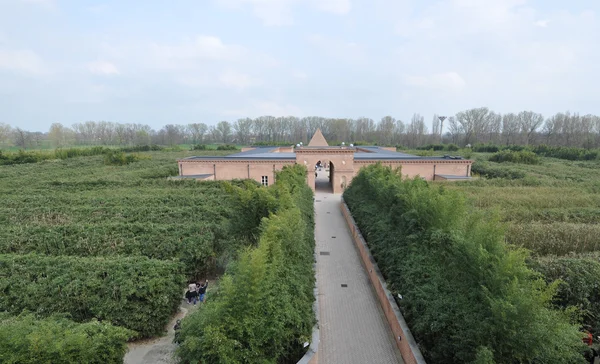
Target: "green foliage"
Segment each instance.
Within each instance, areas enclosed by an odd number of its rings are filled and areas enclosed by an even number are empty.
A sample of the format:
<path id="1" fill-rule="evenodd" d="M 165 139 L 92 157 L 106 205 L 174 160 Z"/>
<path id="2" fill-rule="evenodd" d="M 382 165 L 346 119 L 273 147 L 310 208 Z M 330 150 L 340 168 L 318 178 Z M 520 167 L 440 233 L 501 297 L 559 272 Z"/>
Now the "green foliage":
<path id="1" fill-rule="evenodd" d="M 543 274 L 547 282 L 560 281 L 554 302 L 561 307 L 566 308 L 572 306 L 577 307 L 582 316 L 585 323 L 591 327 L 591 331 L 595 336 L 600 335 L 600 288 L 598 285 L 598 277 L 600 277 L 600 257 L 594 257 L 585 258 L 565 257 L 557 258 L 553 257 L 543 257 L 532 262 L 532 267 L 536 270 Z"/>
<path id="2" fill-rule="evenodd" d="M 184 282 L 180 262 L 152 260 L 144 257 L 88 258 L 62 256 L 52 257 L 33 254 L 23 255 L 6 254 L 0 256 L 0 293 L 0 310 L 18 314 L 24 309 L 46 316 L 55 313 L 67 313 L 74 320 L 80 322 L 95 318 L 134 330 L 144 337 L 162 333 L 164 326 L 177 308 L 181 299 L 181 287 Z"/>
<path id="3" fill-rule="evenodd" d="M 260 147 L 261 146 L 286 146 L 288 147 L 294 144 L 295 143 L 289 142 L 279 142 L 271 141 L 273 142 L 264 141 L 260 141 L 262 142 L 258 142 L 252 143 L 252 146 Z"/>
<path id="4" fill-rule="evenodd" d="M 126 341 L 135 334 L 132 331 L 105 323 L 94 321 L 79 324 L 58 316 L 54 316 L 43 319 L 36 319 L 34 315 L 24 314 L 17 317 L 9 317 L 5 315 L 0 315 L 0 360 L 4 364 L 70 363 L 74 364 L 85 363 L 122 363 L 124 355 L 127 349 Z"/>
<path id="5" fill-rule="evenodd" d="M 0 180 L 0 193 L 3 197 L 0 206 L 0 253 L 25 253 L 34 252 L 49 255 L 99 256 L 138 255 L 167 260 L 175 258 L 184 263 L 186 276 L 194 278 L 211 274 L 223 267 L 239 247 L 249 244 L 236 234 L 230 221 L 235 216 L 234 201 L 223 188 L 223 182 L 167 181 L 165 177 L 177 172 L 177 165 L 173 161 L 180 156 L 158 151 L 151 160 L 142 160 L 125 168 L 117 168 L 101 165 L 98 157 L 72 159 L 35 165 L 22 165 L 15 168 L 3 167 Z"/>
<path id="6" fill-rule="evenodd" d="M 442 151 L 458 151 L 459 149 L 458 145 L 452 144 L 431 144 L 416 148 L 419 150 L 423 150 Z"/>
<path id="7" fill-rule="evenodd" d="M 383 273 L 394 296 L 400 293 L 403 297 L 399 305 L 427 360 L 436 363 L 494 362 L 499 363 L 529 362 L 552 363 L 574 363 L 583 362 L 580 352 L 581 338 L 576 325 L 571 324 L 571 313 L 549 308 L 552 298 L 557 288 L 556 284 L 548 285 L 532 270 L 525 265 L 525 251 L 508 249 L 504 243 L 504 232 L 497 219 L 474 211 L 467 205 L 462 195 L 442 187 L 434 187 L 419 179 L 401 181 L 399 172 L 377 165 L 361 169 L 344 196 Z"/>
<path id="8" fill-rule="evenodd" d="M 540 158 L 534 153 L 530 151 L 516 151 L 504 150 L 494 154 L 490 156 L 489 161 L 497 162 L 500 163 L 507 162 L 523 164 L 540 164 Z"/>
<path id="9" fill-rule="evenodd" d="M 303 353 L 302 342 L 309 341 L 314 319 L 312 308 L 314 280 L 313 264 L 314 238 L 314 225 L 312 193 L 305 182 L 306 171 L 303 166 L 285 167 L 277 174 L 276 183 L 269 188 L 243 189 L 231 187 L 245 201 L 259 202 L 262 207 L 249 214 L 250 219 L 246 226 L 251 227 L 253 219 L 263 215 L 269 210 L 270 214 L 261 219 L 257 247 L 246 249 L 221 279 L 218 293 L 197 311 L 183 320 L 181 334 L 182 342 L 178 354 L 184 362 L 237 363 L 261 363 L 296 362 Z"/>
<path id="10" fill-rule="evenodd" d="M 224 145 L 219 145 L 217 148 L 217 150 L 222 151 L 229 151 L 238 150 L 238 148 L 234 145 L 226 144 Z"/>
<path id="11" fill-rule="evenodd" d="M 105 153 L 104 162 L 106 165 L 112 165 L 121 166 L 129 164 L 137 161 L 141 158 L 137 155 L 133 154 L 126 154 L 120 151 L 110 151 Z"/>
<path id="12" fill-rule="evenodd" d="M 151 145 L 140 145 L 128 147 L 125 147 L 119 148 L 120 151 L 125 152 L 143 152 L 156 151 L 160 151 L 164 149 L 164 148 L 158 145 L 153 144 Z"/>
<path id="13" fill-rule="evenodd" d="M 600 251 L 600 225 L 596 224 L 575 223 L 554 221 L 550 224 L 546 223 L 513 223 L 508 227 L 506 237 L 507 241 L 512 244 L 529 249 L 535 254 L 540 256 L 551 255 L 563 256 L 572 253 L 582 253 Z"/>
<path id="14" fill-rule="evenodd" d="M 195 150 L 206 150 L 208 149 L 206 145 L 202 144 L 196 144 L 192 146 L 190 150 L 194 151 Z"/>
<path id="15" fill-rule="evenodd" d="M 100 146 L 96 146 L 87 148 L 58 148 L 53 151 L 26 151 L 20 150 L 14 153 L 4 153 L 0 151 L 0 165 L 13 165 L 20 164 L 37 163 L 48 160 L 62 159 L 61 160 L 78 157 L 101 155 L 106 155 L 107 161 L 114 161 L 114 163 L 108 163 L 119 165 L 130 163 L 137 160 L 136 156 L 127 155 L 123 157 L 123 152 L 138 152 L 159 151 L 164 149 L 156 145 L 143 145 L 141 146 L 126 147 L 114 149 Z"/>
<path id="16" fill-rule="evenodd" d="M 502 148 L 498 146 L 493 144 L 483 144 L 477 143 L 479 144 L 475 144 L 472 148 L 473 152 L 496 153 Z"/>
<path id="17" fill-rule="evenodd" d="M 599 158 L 600 152 L 599 150 L 592 150 L 581 148 L 540 145 L 533 148 L 532 151 L 536 154 L 548 157 L 570 160 L 595 160 Z"/>
<path id="18" fill-rule="evenodd" d="M 521 179 L 525 177 L 525 173 L 521 171 L 504 167 L 493 167 L 488 163 L 477 161 L 472 164 L 471 170 L 473 174 L 476 174 L 486 178 L 493 178 L 516 179 Z"/>

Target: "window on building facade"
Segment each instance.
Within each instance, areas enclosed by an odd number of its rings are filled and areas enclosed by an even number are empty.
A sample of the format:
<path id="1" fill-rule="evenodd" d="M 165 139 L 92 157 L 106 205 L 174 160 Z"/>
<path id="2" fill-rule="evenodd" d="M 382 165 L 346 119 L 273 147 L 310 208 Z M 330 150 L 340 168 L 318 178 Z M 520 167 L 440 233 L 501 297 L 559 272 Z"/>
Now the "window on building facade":
<path id="1" fill-rule="evenodd" d="M 268 176 L 262 176 L 262 180 L 261 182 L 263 186 L 268 186 Z"/>

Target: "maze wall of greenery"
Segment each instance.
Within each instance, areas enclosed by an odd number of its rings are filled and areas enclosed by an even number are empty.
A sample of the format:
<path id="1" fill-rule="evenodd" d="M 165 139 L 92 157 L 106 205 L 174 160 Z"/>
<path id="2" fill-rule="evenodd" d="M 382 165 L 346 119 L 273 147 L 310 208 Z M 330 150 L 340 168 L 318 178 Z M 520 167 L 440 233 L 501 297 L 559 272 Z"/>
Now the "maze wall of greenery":
<path id="1" fill-rule="evenodd" d="M 177 309 L 180 303 L 185 278 L 181 273 L 182 268 L 180 262 L 154 260 L 144 257 L 88 258 L 61 256 L 46 256 L 35 254 L 20 255 L 14 254 L 0 255 L 0 293 L 0 310 L 16 314 L 26 310 L 45 316 L 57 313 L 67 313 L 75 321 L 82 322 L 95 318 L 136 331 L 143 337 L 161 334 L 170 317 Z"/>
<path id="2" fill-rule="evenodd" d="M 268 188 L 257 187 L 244 189 L 232 187 L 232 192 L 238 196 L 240 209 L 255 202 L 255 208 L 246 210 L 245 223 L 240 224 L 252 235 L 256 232 L 256 246 L 245 250 L 221 279 L 217 294 L 198 310 L 183 320 L 181 336 L 182 342 L 178 353 L 183 362 L 238 363 L 295 363 L 304 353 L 303 343 L 310 340 L 311 331 L 314 324 L 313 302 L 314 274 L 314 220 L 313 195 L 306 183 L 306 169 L 302 166 L 287 167 L 277 174 L 275 185 Z"/>
<path id="3" fill-rule="evenodd" d="M 401 294 L 403 298 L 399 305 L 427 360 L 436 363 L 453 363 L 480 362 L 512 363 L 516 362 L 571 363 L 584 362 L 581 353 L 581 336 L 569 313 L 551 307 L 553 294 L 557 288 L 555 284 L 547 285 L 536 272 L 526 266 L 524 250 L 510 249 L 505 245 L 502 226 L 491 215 L 477 212 L 466 203 L 462 194 L 450 191 L 443 186 L 431 185 L 419 179 L 401 181 L 399 173 L 375 164 L 362 170 L 354 179 L 344 196 L 394 295 Z"/>
<path id="4" fill-rule="evenodd" d="M 24 314 L 17 317 L 11 317 L 7 315 L 0 315 L 0 359 L 3 364 L 27 364 L 50 363 L 77 364 L 83 363 L 98 364 L 114 364 L 123 363 L 123 357 L 127 350 L 126 341 L 135 333 L 129 330 L 93 320 L 86 323 L 76 323 L 59 316 L 53 316 L 43 319 L 38 319 L 32 314 Z"/>

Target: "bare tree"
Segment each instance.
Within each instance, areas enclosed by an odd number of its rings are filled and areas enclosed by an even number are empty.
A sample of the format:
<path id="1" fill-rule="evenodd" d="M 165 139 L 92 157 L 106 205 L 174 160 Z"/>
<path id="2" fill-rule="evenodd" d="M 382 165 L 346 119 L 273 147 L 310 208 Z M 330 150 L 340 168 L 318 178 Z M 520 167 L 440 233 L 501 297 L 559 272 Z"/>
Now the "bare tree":
<path id="1" fill-rule="evenodd" d="M 453 144 L 458 144 L 459 142 L 460 137 L 461 133 L 461 127 L 459 123 L 457 122 L 456 118 L 452 116 L 448 118 L 448 135 L 449 133 Z"/>
<path id="2" fill-rule="evenodd" d="M 246 144 L 249 142 L 251 135 L 253 123 L 252 119 L 248 118 L 239 119 L 233 123 L 233 128 L 239 144 Z"/>
<path id="3" fill-rule="evenodd" d="M 12 133 L 12 129 L 10 125 L 4 123 L 0 123 L 0 145 L 2 145 L 4 143 L 8 142 L 9 138 L 10 137 Z"/>
<path id="4" fill-rule="evenodd" d="M 458 122 L 464 135 L 464 144 L 471 144 L 476 141 L 479 134 L 487 132 L 489 124 L 493 116 L 493 115 L 487 107 L 481 107 L 460 112 L 455 116 Z"/>
<path id="5" fill-rule="evenodd" d="M 396 119 L 390 116 L 384 116 L 380 121 L 377 127 L 379 134 L 379 142 L 384 145 L 391 145 L 394 133 L 394 130 L 396 126 Z"/>
<path id="6" fill-rule="evenodd" d="M 62 147 L 71 144 L 73 137 L 73 132 L 70 128 L 65 127 L 60 123 L 53 123 L 50 128 L 48 134 L 48 138 L 55 147 Z"/>
<path id="7" fill-rule="evenodd" d="M 414 114 L 412 118 L 410 123 L 407 128 L 408 146 L 413 147 L 420 145 L 423 140 L 424 135 L 427 133 L 427 128 L 424 121 L 424 117 L 419 114 Z"/>
<path id="8" fill-rule="evenodd" d="M 13 136 L 14 144 L 18 147 L 25 149 L 29 146 L 32 141 L 33 137 L 32 133 L 28 131 L 26 131 L 18 127 L 13 130 Z"/>
<path id="9" fill-rule="evenodd" d="M 502 116 L 502 133 L 503 139 L 507 145 L 513 144 L 515 143 L 515 139 L 519 132 L 520 128 L 519 121 L 517 115 L 513 113 L 509 113 Z"/>
<path id="10" fill-rule="evenodd" d="M 222 142 L 225 143 L 229 142 L 229 141 L 231 134 L 231 125 L 226 121 L 222 121 L 217 124 L 217 126 L 221 139 Z"/>
<path id="11" fill-rule="evenodd" d="M 543 116 L 539 113 L 535 113 L 532 111 L 521 111 L 518 116 L 518 121 L 521 129 L 521 133 L 525 136 L 525 144 L 528 145 L 533 141 L 533 137 L 536 130 L 543 124 L 544 120 Z"/>

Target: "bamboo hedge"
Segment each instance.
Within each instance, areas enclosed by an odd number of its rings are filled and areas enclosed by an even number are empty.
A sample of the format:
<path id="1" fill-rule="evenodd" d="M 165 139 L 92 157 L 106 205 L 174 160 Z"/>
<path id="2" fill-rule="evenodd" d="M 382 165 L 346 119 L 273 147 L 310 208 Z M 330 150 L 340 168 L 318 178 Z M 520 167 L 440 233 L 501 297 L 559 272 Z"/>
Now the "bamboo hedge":
<path id="1" fill-rule="evenodd" d="M 254 222 L 259 224 L 256 247 L 246 248 L 221 279 L 217 294 L 197 311 L 183 320 L 181 335 L 182 343 L 177 353 L 183 362 L 234 363 L 282 363 L 295 362 L 304 354 L 303 343 L 309 341 L 314 323 L 313 303 L 314 273 L 313 269 L 314 235 L 314 216 L 312 192 L 305 182 L 306 172 L 304 166 L 287 167 L 277 174 L 275 185 L 268 188 L 258 187 L 247 189 L 234 188 L 233 192 L 238 194 L 240 201 L 262 201 L 257 209 L 247 211 L 245 226 L 251 230 Z"/>
<path id="2" fill-rule="evenodd" d="M 531 265 L 536 270 L 543 274 L 548 283 L 556 280 L 560 281 L 557 294 L 554 298 L 554 303 L 561 307 L 568 307 L 573 306 L 578 308 L 583 317 L 583 322 L 589 326 L 589 330 L 596 336 L 600 335 L 600 288 L 598 281 L 600 274 L 600 255 L 595 254 L 587 257 L 544 257 L 534 260 Z"/>
<path id="3" fill-rule="evenodd" d="M 27 310 L 43 316 L 48 316 L 55 313 L 66 313 L 76 322 L 88 321 L 93 318 L 136 331 L 143 337 L 161 334 L 170 317 L 177 309 L 181 300 L 181 288 L 185 282 L 180 262 L 154 260 L 142 257 L 86 258 L 82 257 L 4 254 L 0 256 L 0 310 L 15 314 Z"/>
<path id="4" fill-rule="evenodd" d="M 518 249 L 509 249 L 504 243 L 504 231 L 496 219 L 490 219 L 468 207 L 462 195 L 418 179 L 402 181 L 400 172 L 376 164 L 361 170 L 343 196 L 366 239 L 394 295 L 402 294 L 399 305 L 428 363 L 578 363 L 583 362 L 581 335 L 576 322 L 572 322 L 572 311 L 553 310 L 552 299 L 558 288 L 558 283 L 547 284 L 540 275 L 525 265 L 526 251 Z"/>
<path id="5" fill-rule="evenodd" d="M 127 350 L 126 341 L 134 335 L 133 331 L 96 321 L 77 323 L 58 316 L 54 316 L 43 319 L 37 319 L 33 314 L 23 314 L 17 317 L 10 317 L 6 315 L 0 315 L 0 362 L 7 364 L 27 364 L 50 363 L 78 364 L 82 363 L 99 364 L 123 363 L 123 357 Z"/>

